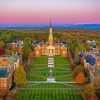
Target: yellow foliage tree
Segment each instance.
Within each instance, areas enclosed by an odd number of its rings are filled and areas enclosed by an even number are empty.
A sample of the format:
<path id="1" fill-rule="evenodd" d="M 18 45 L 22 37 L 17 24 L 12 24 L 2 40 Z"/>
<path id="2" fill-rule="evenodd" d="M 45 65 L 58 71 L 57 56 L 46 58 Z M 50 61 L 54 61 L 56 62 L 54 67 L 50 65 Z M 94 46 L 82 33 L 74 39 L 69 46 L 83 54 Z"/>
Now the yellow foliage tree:
<path id="1" fill-rule="evenodd" d="M 2 41 L 0 41 L 0 48 L 2 49 L 4 47 L 5 43 Z"/>
<path id="2" fill-rule="evenodd" d="M 18 66 L 20 67 L 16 68 L 14 75 L 14 82 L 19 86 L 24 85 L 25 84 L 27 79 L 26 78 L 26 73 L 23 66 Z"/>
<path id="3" fill-rule="evenodd" d="M 83 73 L 81 72 L 80 72 L 76 75 L 75 80 L 78 84 L 81 84 L 85 82 L 85 78 Z"/>
<path id="4" fill-rule="evenodd" d="M 84 97 L 82 98 L 86 100 L 89 96 L 95 97 L 96 93 L 95 95 L 95 89 L 93 85 L 92 84 L 89 84 L 85 85 L 85 86 L 82 92 L 81 91 L 81 96 Z M 93 100 L 95 100 L 94 98 Z"/>
<path id="5" fill-rule="evenodd" d="M 17 50 L 17 49 L 14 45 L 12 48 L 12 52 L 16 52 Z"/>
<path id="6" fill-rule="evenodd" d="M 7 49 L 6 51 L 6 55 L 11 55 L 11 50 Z"/>

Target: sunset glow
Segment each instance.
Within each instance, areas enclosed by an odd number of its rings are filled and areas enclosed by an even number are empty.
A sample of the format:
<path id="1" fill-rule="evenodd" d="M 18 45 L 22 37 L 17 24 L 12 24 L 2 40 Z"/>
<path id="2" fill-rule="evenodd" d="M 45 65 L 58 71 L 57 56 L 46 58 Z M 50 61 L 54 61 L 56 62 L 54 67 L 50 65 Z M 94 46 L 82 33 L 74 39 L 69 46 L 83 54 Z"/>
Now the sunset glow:
<path id="1" fill-rule="evenodd" d="M 92 24 L 90 23 L 99 24 L 100 22 L 100 10 L 99 12 L 100 6 L 100 0 L 0 0 L 0 24 L 32 24 L 36 25 L 47 24 L 49 23 L 49 19 L 51 16 L 53 24 L 81 24 L 79 23 L 86 24 Z"/>

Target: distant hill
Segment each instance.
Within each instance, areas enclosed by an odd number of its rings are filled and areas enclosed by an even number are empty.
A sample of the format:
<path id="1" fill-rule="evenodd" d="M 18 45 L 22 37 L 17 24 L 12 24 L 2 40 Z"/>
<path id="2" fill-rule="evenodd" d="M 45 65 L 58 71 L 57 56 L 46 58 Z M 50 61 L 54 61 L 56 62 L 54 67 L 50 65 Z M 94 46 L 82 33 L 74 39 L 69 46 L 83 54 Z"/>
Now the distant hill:
<path id="1" fill-rule="evenodd" d="M 85 28 L 88 29 L 86 28 L 91 29 L 100 29 L 100 24 L 77 24 L 75 25 L 65 25 L 65 28 Z"/>
<path id="2" fill-rule="evenodd" d="M 53 32 L 68 32 L 68 33 L 72 32 L 76 33 L 80 32 L 81 33 L 100 33 L 100 29 L 85 29 L 81 28 L 83 29 L 79 28 L 53 28 Z M 20 32 L 32 32 L 41 33 L 39 32 L 46 33 L 44 32 L 48 33 L 49 32 L 49 28 L 1 28 L 0 30 L 12 30 Z"/>
<path id="3" fill-rule="evenodd" d="M 81 29 L 83 29 L 81 28 L 86 29 L 100 29 L 100 24 L 67 24 L 65 25 L 54 25 L 51 27 L 56 28 L 73 28 L 78 29 L 76 28 Z M 0 28 L 49 28 L 49 25 L 0 25 Z"/>

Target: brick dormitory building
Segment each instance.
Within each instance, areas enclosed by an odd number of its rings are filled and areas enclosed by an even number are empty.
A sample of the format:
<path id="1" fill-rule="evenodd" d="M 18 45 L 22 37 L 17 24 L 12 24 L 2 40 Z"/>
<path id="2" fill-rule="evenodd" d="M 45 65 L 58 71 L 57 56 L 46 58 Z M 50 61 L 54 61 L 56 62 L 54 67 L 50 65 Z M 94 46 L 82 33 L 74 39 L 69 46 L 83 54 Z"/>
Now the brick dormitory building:
<path id="1" fill-rule="evenodd" d="M 84 68 L 87 73 L 89 74 L 90 78 L 90 83 L 93 84 L 95 83 L 95 79 L 98 77 L 100 77 L 100 48 L 99 48 L 95 45 L 96 46 L 91 46 L 91 50 L 87 52 L 81 52 L 81 60 L 84 64 Z"/>
<path id="2" fill-rule="evenodd" d="M 0 57 L 0 91 L 7 91 L 11 88 L 12 84 L 12 80 L 13 74 L 16 68 L 19 67 L 20 64 L 22 60 L 22 57 L 23 56 L 14 54 L 10 56 L 4 55 Z"/>

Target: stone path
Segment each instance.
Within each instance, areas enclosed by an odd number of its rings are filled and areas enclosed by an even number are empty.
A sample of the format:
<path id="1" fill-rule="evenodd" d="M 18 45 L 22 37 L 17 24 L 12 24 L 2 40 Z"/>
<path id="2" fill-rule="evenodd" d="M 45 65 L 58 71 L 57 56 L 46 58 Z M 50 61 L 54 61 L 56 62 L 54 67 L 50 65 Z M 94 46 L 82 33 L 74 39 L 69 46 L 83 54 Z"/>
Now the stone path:
<path id="1" fill-rule="evenodd" d="M 50 68 L 54 67 L 54 57 L 53 56 L 49 56 L 48 59 L 48 67 L 50 67 Z"/>
<path id="2" fill-rule="evenodd" d="M 54 57 L 53 56 L 49 56 L 48 59 L 48 66 L 50 69 L 50 76 L 46 79 L 48 80 L 46 81 L 51 83 L 52 82 L 56 82 L 54 77 L 52 75 L 52 69 L 54 66 Z"/>

